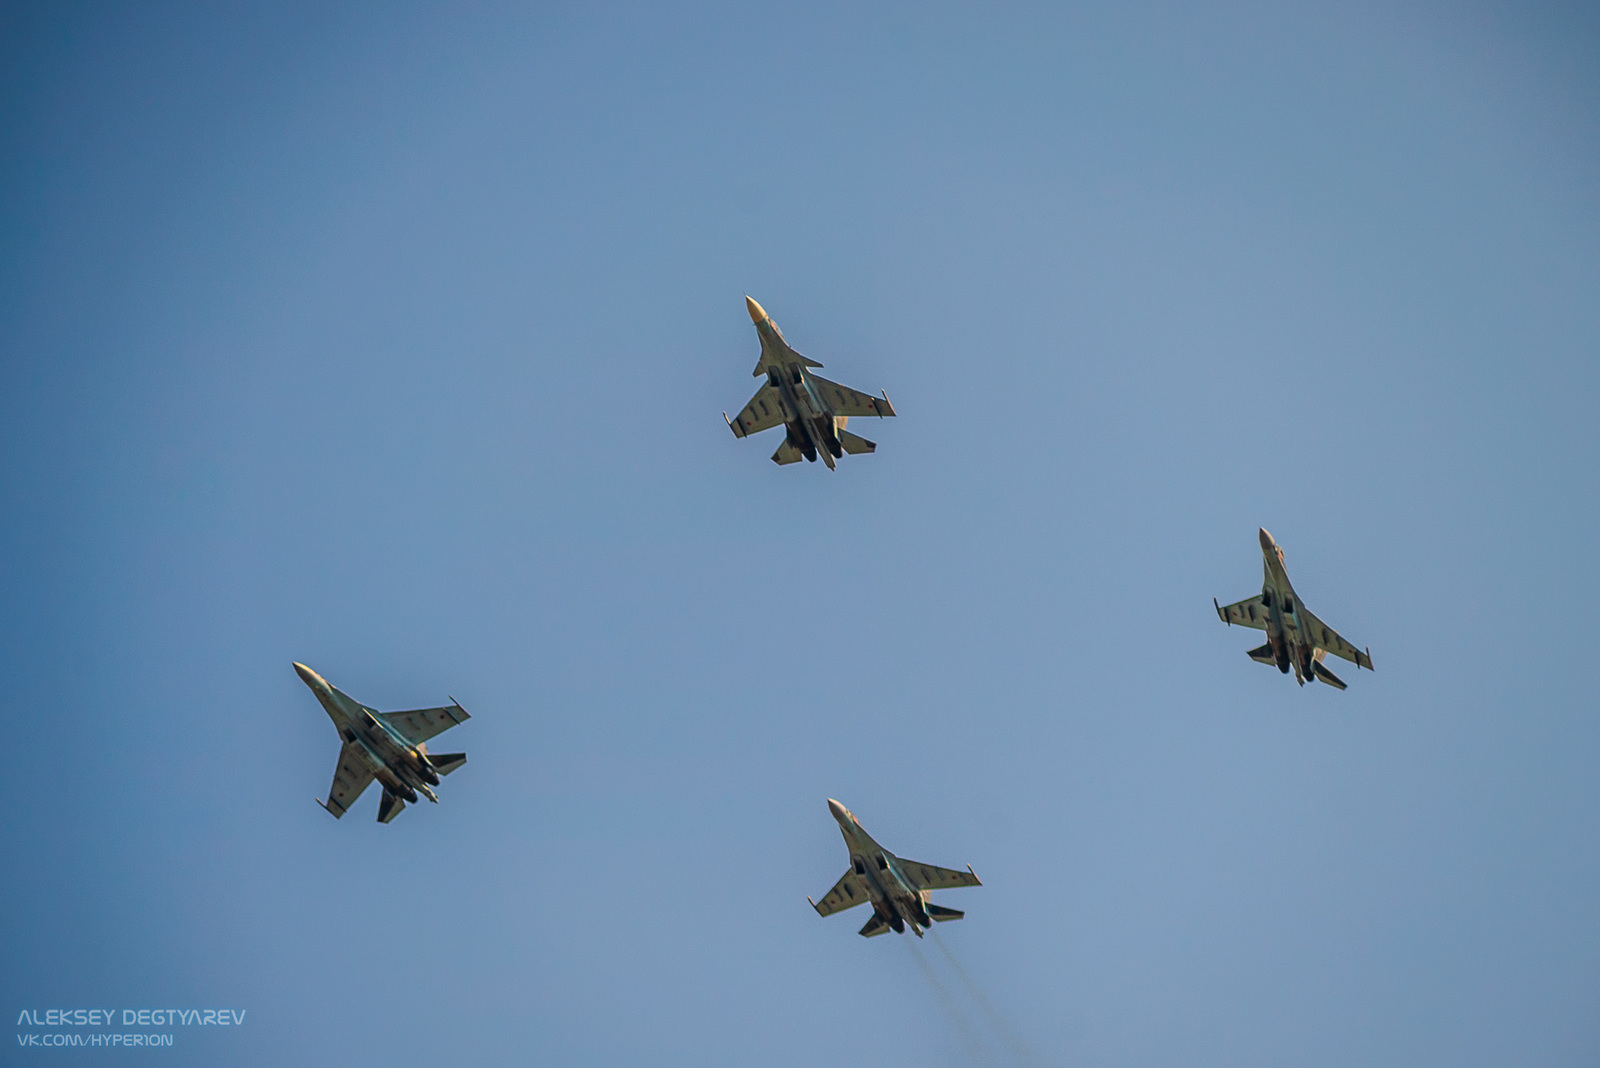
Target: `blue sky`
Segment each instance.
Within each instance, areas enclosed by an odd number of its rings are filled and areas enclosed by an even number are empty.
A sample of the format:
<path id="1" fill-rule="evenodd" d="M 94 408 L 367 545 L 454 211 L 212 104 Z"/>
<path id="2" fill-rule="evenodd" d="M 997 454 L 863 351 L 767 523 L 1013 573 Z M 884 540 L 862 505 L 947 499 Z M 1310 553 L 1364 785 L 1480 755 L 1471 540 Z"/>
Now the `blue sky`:
<path id="1" fill-rule="evenodd" d="M 1418 1065 L 1591 1064 L 1600 1053 L 1600 725 L 1593 696 L 1600 401 L 1600 21 L 1578 5 L 1134 5 L 404 6 L 12 5 L 0 14 L 0 562 L 9 741 L 0 1008 L 233 1006 L 250 1014 L 238 1032 L 181 1030 L 163 1052 L 27 1051 L 19 1062 L 218 1064 L 727 1064 Z M 338 746 L 291 660 L 380 709 L 462 701 L 474 718 L 439 744 L 471 758 L 429 804 L 379 827 L 371 794 L 337 823 L 320 810 Z M 900 418 L 864 427 L 878 454 L 778 470 L 772 435 L 738 442 L 721 423 L 756 387 L 748 292 L 832 378 L 891 396 Z M 862 914 L 820 920 L 807 906 L 846 866 L 825 798 L 840 798 L 890 850 L 979 873 L 986 885 L 938 898 L 969 915 L 923 942 L 856 937 Z M 1306 690 L 1243 656 L 1254 641 L 1210 609 L 1259 589 L 1258 525 L 1275 533 L 1309 607 L 1373 654 L 1377 672 Z"/>

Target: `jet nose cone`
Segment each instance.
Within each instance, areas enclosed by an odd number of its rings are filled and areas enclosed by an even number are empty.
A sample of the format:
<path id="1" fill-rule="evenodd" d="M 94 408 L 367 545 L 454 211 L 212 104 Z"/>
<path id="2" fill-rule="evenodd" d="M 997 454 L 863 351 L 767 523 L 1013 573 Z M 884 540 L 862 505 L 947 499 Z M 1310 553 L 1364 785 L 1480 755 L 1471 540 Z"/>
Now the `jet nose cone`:
<path id="1" fill-rule="evenodd" d="M 767 319 L 767 315 L 761 305 L 751 297 L 746 295 L 747 309 L 753 323 L 758 325 Z"/>
<path id="2" fill-rule="evenodd" d="M 314 688 L 325 683 L 318 674 L 301 663 L 295 662 L 293 666 L 296 672 L 305 684 Z"/>
<path id="3" fill-rule="evenodd" d="M 832 799 L 828 799 L 828 806 L 833 816 L 838 820 L 845 821 L 851 818 L 849 811 L 843 805 L 837 801 Z"/>
<path id="4" fill-rule="evenodd" d="M 1275 542 L 1271 534 L 1264 528 L 1260 528 L 1258 532 L 1260 545 L 1263 551 L 1272 551 L 1275 547 Z"/>

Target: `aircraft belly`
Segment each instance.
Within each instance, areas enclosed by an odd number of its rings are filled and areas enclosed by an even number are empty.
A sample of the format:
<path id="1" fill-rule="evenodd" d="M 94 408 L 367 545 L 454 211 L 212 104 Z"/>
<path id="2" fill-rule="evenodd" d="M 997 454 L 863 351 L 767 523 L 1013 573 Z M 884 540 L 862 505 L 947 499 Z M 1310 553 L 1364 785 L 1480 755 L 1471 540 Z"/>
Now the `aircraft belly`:
<path id="1" fill-rule="evenodd" d="M 374 775 L 381 784 L 395 792 L 402 794 L 420 784 L 420 779 L 410 773 L 408 753 L 392 740 L 383 735 L 377 738 L 361 738 L 361 745 L 371 762 Z"/>
<path id="2" fill-rule="evenodd" d="M 832 469 L 835 465 L 835 461 L 826 439 L 819 431 L 815 419 L 808 416 L 799 421 L 804 439 L 814 451 L 817 458 L 823 460 L 826 465 Z"/>
<path id="3" fill-rule="evenodd" d="M 373 757 L 386 767 L 393 768 L 402 763 L 402 752 L 394 742 L 386 737 L 380 736 L 375 738 L 363 738 L 363 742 L 372 753 Z"/>
<path id="4" fill-rule="evenodd" d="M 861 878 L 866 885 L 869 898 L 874 907 L 882 907 L 892 912 L 894 908 L 892 895 L 879 879 L 877 874 L 869 864 L 867 868 L 867 874 Z"/>
<path id="5" fill-rule="evenodd" d="M 811 383 L 807 381 L 800 392 L 805 404 L 808 414 L 815 418 L 831 415 L 831 410 L 821 401 Z"/>
<path id="6" fill-rule="evenodd" d="M 912 890 L 899 872 L 892 868 L 879 873 L 883 878 L 878 887 L 884 898 L 892 907 L 908 920 L 916 916 L 918 911 L 916 904 L 919 895 Z"/>
<path id="7" fill-rule="evenodd" d="M 353 751 L 360 761 L 365 765 L 367 770 L 377 775 L 386 769 L 385 763 L 365 739 L 358 736 L 355 740 L 352 747 Z"/>
<path id="8" fill-rule="evenodd" d="M 817 401 L 811 390 L 806 385 L 796 388 L 795 384 L 780 378 L 779 385 L 780 395 L 798 420 L 808 421 L 826 413 L 825 410 L 819 411 Z"/>

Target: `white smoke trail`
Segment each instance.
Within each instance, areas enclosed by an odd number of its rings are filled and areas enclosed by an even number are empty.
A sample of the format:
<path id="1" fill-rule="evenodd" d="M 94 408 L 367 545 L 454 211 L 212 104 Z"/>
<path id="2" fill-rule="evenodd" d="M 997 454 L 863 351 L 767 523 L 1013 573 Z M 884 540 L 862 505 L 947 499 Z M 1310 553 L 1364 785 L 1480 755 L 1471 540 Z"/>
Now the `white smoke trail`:
<path id="1" fill-rule="evenodd" d="M 1006 1018 L 1001 1014 L 944 942 L 929 931 L 929 941 L 936 945 L 995 1033 L 1011 1051 L 1019 1063 L 1030 1067 L 1039 1065 L 1040 1061 Z"/>
<path id="2" fill-rule="evenodd" d="M 903 940 L 909 948 L 916 963 L 934 991 L 949 1021 L 964 1052 L 971 1063 L 982 1065 L 992 1064 L 992 1060 L 985 1049 L 979 1032 L 953 994 L 940 980 L 929 961 L 925 958 L 918 944 L 908 938 Z"/>

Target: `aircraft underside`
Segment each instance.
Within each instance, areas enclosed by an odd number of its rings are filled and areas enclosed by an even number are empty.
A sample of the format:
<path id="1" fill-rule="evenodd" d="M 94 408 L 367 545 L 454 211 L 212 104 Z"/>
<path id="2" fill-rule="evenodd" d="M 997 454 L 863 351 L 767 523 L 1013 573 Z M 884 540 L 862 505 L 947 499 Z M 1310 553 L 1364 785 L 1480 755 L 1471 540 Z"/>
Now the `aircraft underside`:
<path id="1" fill-rule="evenodd" d="M 803 441 L 797 444 L 807 460 L 813 462 L 822 454 L 835 459 L 841 457 L 844 451 L 840 442 L 833 430 L 833 420 L 831 416 L 809 417 L 795 425 L 800 428 L 799 435 Z"/>
<path id="2" fill-rule="evenodd" d="M 1326 653 L 1322 650 L 1274 636 L 1264 645 L 1247 653 L 1255 661 L 1276 666 L 1281 673 L 1288 675 L 1292 669 L 1298 683 L 1302 686 L 1313 679 L 1321 681 L 1342 690 L 1347 688 L 1345 683 L 1322 663 Z"/>

